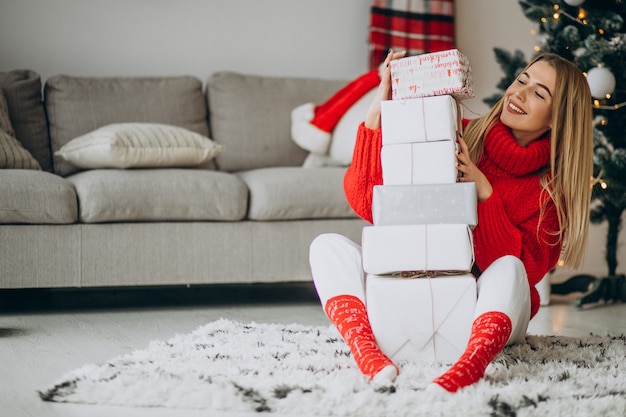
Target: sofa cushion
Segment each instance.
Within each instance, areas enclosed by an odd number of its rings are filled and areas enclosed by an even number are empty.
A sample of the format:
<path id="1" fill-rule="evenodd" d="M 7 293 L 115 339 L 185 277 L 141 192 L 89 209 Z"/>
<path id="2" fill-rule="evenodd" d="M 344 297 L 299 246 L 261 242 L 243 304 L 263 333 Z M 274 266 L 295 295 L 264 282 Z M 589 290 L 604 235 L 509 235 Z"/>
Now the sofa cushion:
<path id="1" fill-rule="evenodd" d="M 77 198 L 72 184 L 63 178 L 44 171 L 6 169 L 0 171 L 0 223 L 5 224 L 68 224 L 77 222 L 78 214 Z"/>
<path id="2" fill-rule="evenodd" d="M 14 132 L 8 111 L 8 107 L 1 86 L 0 89 L 0 130 L 13 137 L 15 137 L 15 132 Z"/>
<path id="3" fill-rule="evenodd" d="M 23 147 L 19 141 L 0 129 L 0 169 L 24 169 L 41 170 L 39 163 L 35 160 L 29 152 Z"/>
<path id="4" fill-rule="evenodd" d="M 5 98 L 1 88 L 0 89 L 0 169 L 30 169 L 41 170 L 40 165 L 15 137 L 15 134 L 11 123 Z"/>
<path id="5" fill-rule="evenodd" d="M 197 166 L 209 162 L 223 150 L 223 146 L 212 141 L 207 137 L 183 128 L 169 125 L 150 123 L 121 123 L 107 125 L 72 140 L 55 153 L 73 165 L 85 169 L 110 168 L 187 167 Z"/>
<path id="6" fill-rule="evenodd" d="M 244 183 L 235 175 L 216 171 L 197 169 L 146 169 L 130 170 L 102 169 L 81 172 L 67 177 L 67 180 L 74 184 L 79 201 L 79 217 L 82 222 L 88 223 L 144 221 L 238 221 L 245 217 L 247 205 L 248 191 Z"/>
<path id="7" fill-rule="evenodd" d="M 228 72 L 215 73 L 207 82 L 207 97 L 210 113 L 211 138 L 217 142 L 225 145 L 228 150 L 216 158 L 217 166 L 224 171 L 238 171 L 277 166 L 301 166 L 308 153 L 297 145 L 291 138 L 291 111 L 298 105 L 309 102 L 321 102 L 345 84 L 345 81 L 247 75 Z"/>
<path id="8" fill-rule="evenodd" d="M 46 115 L 42 101 L 42 89 L 40 76 L 32 70 L 15 70 L 8 72 L 0 72 L 0 87 L 3 91 L 7 104 L 12 125 L 17 139 L 39 163 L 42 168 L 47 171 L 52 171 L 52 162 Z"/>
<path id="9" fill-rule="evenodd" d="M 274 167 L 244 171 L 237 174 L 247 185 L 250 191 L 250 200 L 248 214 L 249 220 L 280 220 L 348 218 L 357 217 L 348 204 L 344 194 L 343 185 L 343 179 L 346 167 L 305 168 L 295 167 Z"/>
<path id="10" fill-rule="evenodd" d="M 191 76 L 135 78 L 131 77 L 89 78 L 60 75 L 48 78 L 44 90 L 45 100 L 49 123 L 52 151 L 56 152 L 71 140 L 108 124 L 131 122 L 160 123 L 183 127 L 208 137 L 207 112 L 201 81 Z M 60 175 L 68 175 L 80 170 L 58 156 L 54 156 L 54 171 Z"/>

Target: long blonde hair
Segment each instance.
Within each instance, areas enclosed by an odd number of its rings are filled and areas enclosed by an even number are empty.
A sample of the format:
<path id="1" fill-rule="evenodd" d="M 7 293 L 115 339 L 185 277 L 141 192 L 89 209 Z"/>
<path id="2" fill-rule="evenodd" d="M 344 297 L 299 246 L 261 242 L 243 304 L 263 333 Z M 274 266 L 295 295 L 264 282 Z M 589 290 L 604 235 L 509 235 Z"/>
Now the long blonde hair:
<path id="1" fill-rule="evenodd" d="M 556 206 L 560 228 L 558 235 L 559 240 L 563 245 L 561 260 L 565 266 L 579 268 L 583 261 L 588 231 L 591 193 L 590 180 L 593 173 L 593 121 L 592 100 L 588 84 L 582 72 L 572 63 L 558 55 L 545 53 L 535 57 L 522 72 L 539 60 L 545 61 L 555 68 L 557 74 L 551 121 L 551 149 L 549 166 L 540 175 L 540 182 L 544 190 L 551 198 Z M 472 161 L 478 163 L 483 154 L 485 136 L 499 120 L 503 107 L 503 99 L 500 99 L 487 114 L 470 122 L 464 133 L 464 138 L 467 143 Z"/>

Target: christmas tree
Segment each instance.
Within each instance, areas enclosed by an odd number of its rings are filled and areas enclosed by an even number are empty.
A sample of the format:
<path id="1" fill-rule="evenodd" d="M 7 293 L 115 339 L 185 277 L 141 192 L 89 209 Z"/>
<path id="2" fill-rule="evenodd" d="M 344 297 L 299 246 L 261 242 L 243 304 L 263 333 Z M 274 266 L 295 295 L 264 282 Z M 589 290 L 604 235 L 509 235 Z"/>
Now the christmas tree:
<path id="1" fill-rule="evenodd" d="M 593 188 L 591 219 L 592 224 L 606 222 L 607 230 L 605 257 L 608 269 L 608 277 L 595 283 L 594 296 L 585 301 L 592 302 L 598 299 L 626 301 L 626 277 L 616 274 L 617 266 L 618 237 L 621 227 L 622 215 L 626 207 L 626 7 L 623 0 L 519 0 L 524 15 L 539 26 L 536 32 L 538 40 L 534 53 L 549 52 L 558 54 L 576 64 L 586 75 L 593 98 L 594 118 L 594 177 L 590 180 Z M 496 59 L 506 74 L 497 87 L 504 91 L 514 80 L 527 63 L 522 51 L 517 50 L 513 53 L 495 48 Z M 483 100 L 489 105 L 493 104 L 503 95 L 499 93 Z"/>

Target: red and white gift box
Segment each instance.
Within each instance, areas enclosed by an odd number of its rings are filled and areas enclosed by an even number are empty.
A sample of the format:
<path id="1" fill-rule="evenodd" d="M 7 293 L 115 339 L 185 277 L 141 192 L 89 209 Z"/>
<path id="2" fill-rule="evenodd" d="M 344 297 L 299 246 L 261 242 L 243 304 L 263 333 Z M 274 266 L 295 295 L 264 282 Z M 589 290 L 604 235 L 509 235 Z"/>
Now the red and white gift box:
<path id="1" fill-rule="evenodd" d="M 372 206 L 373 224 L 377 226 L 411 224 L 467 224 L 474 227 L 477 223 L 477 194 L 474 181 L 466 183 L 438 184 L 406 185 L 378 185 L 373 188 Z"/>
<path id="2" fill-rule="evenodd" d="M 428 224 L 420 225 L 365 226 L 362 230 L 362 258 L 364 271 L 369 274 L 382 275 L 397 274 L 409 271 L 442 271 L 469 272 L 474 262 L 473 242 L 472 235 L 469 225 L 463 224 Z"/>
<path id="3" fill-rule="evenodd" d="M 471 69 L 469 61 L 466 56 L 456 49 L 413 56 L 391 61 L 390 65 L 392 84 L 392 100 L 441 95 L 451 95 L 460 100 L 474 97 L 475 93 L 471 77 Z"/>
<path id="4" fill-rule="evenodd" d="M 450 364 L 456 362 L 466 348 L 469 339 L 477 297 L 476 280 L 472 274 L 453 276 L 443 276 L 432 278 L 406 279 L 372 275 L 366 276 L 366 302 L 368 315 L 376 341 L 383 352 L 393 361 L 397 363 L 402 361 L 440 363 Z"/>
<path id="5" fill-rule="evenodd" d="M 381 102 L 381 132 L 383 145 L 428 141 L 451 140 L 455 141 L 457 132 L 460 128 L 460 117 L 461 113 L 456 100 L 450 95 L 400 100 L 387 100 Z"/>
<path id="6" fill-rule="evenodd" d="M 383 145 L 380 153 L 382 169 L 383 184 L 388 185 L 425 184 L 432 184 L 455 183 L 458 172 L 455 165 L 456 157 L 457 142 L 450 140 L 418 142 L 411 143 Z"/>

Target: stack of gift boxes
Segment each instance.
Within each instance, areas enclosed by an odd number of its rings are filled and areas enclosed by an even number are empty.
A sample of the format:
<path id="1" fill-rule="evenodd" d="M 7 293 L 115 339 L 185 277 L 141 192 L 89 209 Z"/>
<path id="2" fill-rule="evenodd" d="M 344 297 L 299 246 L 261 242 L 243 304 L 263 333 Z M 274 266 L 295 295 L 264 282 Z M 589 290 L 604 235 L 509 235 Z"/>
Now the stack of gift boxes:
<path id="1" fill-rule="evenodd" d="M 406 360 L 451 363 L 457 360 L 466 347 L 476 302 L 476 282 L 470 271 L 473 263 L 472 227 L 477 224 L 476 191 L 474 182 L 458 182 L 456 165 L 457 133 L 461 127 L 459 100 L 473 96 L 469 63 L 457 49 L 400 59 L 391 63 L 392 99 L 381 103 L 381 112 L 383 185 L 375 186 L 373 192 L 373 225 L 364 228 L 362 237 L 363 265 L 367 277 L 366 286 L 367 309 L 374 334 L 381 349 L 394 361 Z"/>

